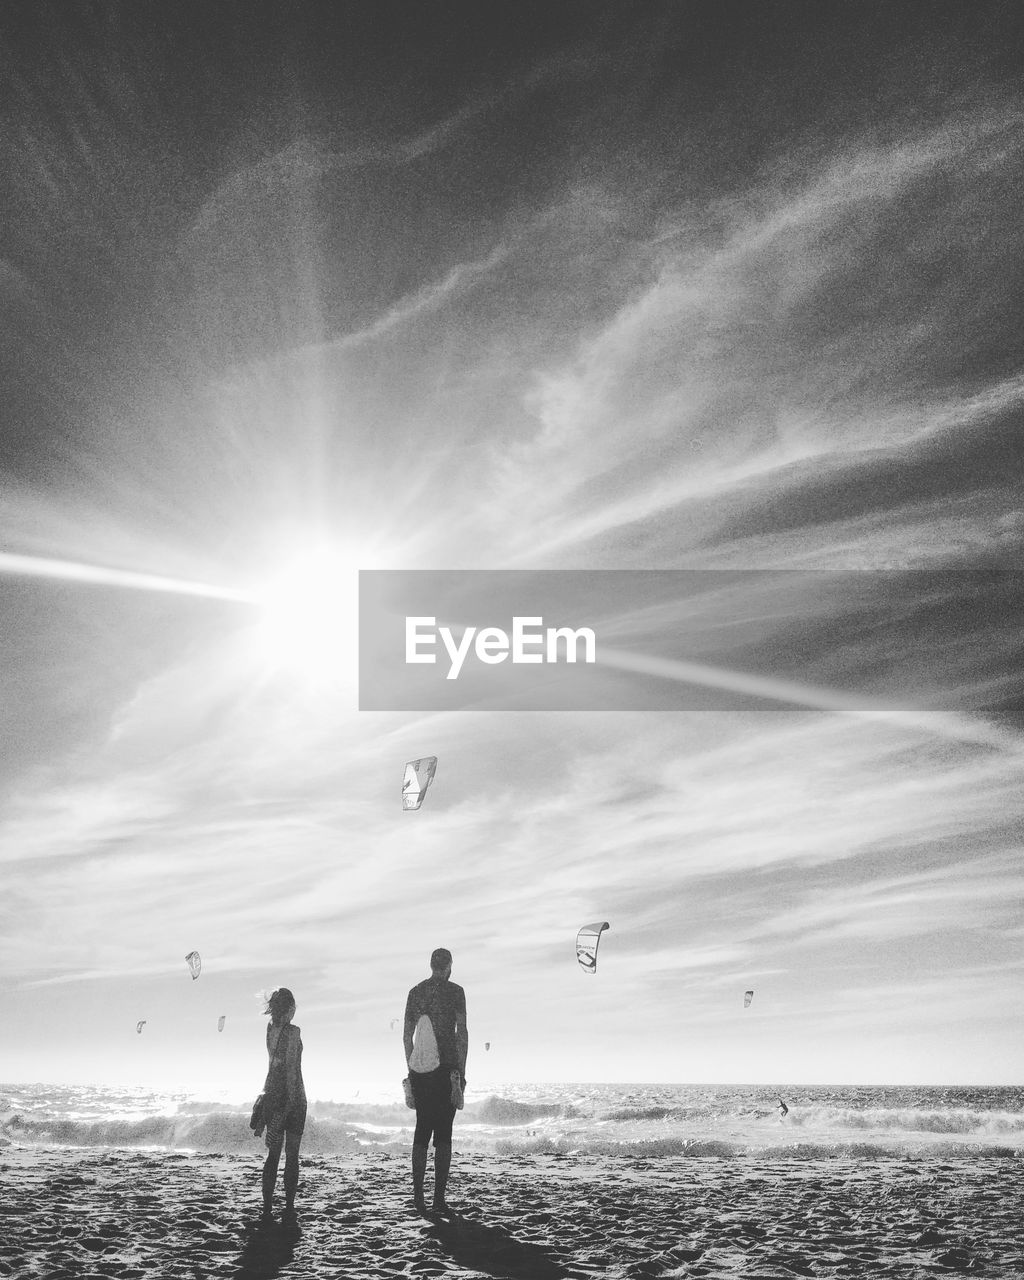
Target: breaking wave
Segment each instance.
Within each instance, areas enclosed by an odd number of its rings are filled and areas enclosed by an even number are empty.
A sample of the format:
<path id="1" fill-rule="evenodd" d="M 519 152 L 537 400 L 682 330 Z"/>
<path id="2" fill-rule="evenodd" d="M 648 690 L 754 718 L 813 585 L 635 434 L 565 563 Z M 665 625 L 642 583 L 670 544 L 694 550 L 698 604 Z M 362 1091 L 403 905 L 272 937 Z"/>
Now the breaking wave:
<path id="1" fill-rule="evenodd" d="M 11 1116 L 0 1127 L 0 1141 L 30 1146 L 102 1147 L 153 1148 L 229 1154 L 263 1150 L 263 1141 L 255 1137 L 248 1124 L 248 1112 L 221 1111 L 205 1114 L 154 1115 L 138 1119 L 112 1119 L 89 1120 Z M 350 1128 L 328 1119 L 309 1118 L 303 1137 L 303 1151 L 312 1154 L 345 1154 L 359 1150 L 363 1144 Z"/>
<path id="2" fill-rule="evenodd" d="M 469 1098 L 455 1125 L 458 1149 L 515 1156 L 738 1159 L 747 1156 L 783 1160 L 911 1158 L 1000 1158 L 1024 1153 L 1024 1088 L 935 1087 L 874 1089 L 868 1087 L 507 1084 Z M 0 1088 L 0 1148 L 6 1145 L 145 1148 L 231 1154 L 262 1152 L 263 1144 L 248 1128 L 250 1104 L 128 1089 L 26 1085 Z M 311 1101 L 302 1147 L 310 1155 L 345 1155 L 362 1151 L 408 1151 L 415 1117 L 401 1099 L 379 1094 L 342 1101 Z"/>
<path id="3" fill-rule="evenodd" d="M 571 1104 L 532 1102 L 521 1102 L 499 1096 L 491 1095 L 482 1102 L 466 1107 L 466 1119 L 473 1119 L 485 1124 L 508 1126 L 533 1123 L 554 1118 L 563 1119 L 579 1118 L 581 1113 Z"/>

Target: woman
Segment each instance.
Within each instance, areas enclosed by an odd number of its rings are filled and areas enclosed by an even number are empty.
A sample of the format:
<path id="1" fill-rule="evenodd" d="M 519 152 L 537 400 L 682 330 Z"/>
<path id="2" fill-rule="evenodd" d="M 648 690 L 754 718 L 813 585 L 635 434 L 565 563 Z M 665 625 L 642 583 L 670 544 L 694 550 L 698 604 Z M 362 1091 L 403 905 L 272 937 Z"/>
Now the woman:
<path id="1" fill-rule="evenodd" d="M 299 1149 L 306 1117 L 307 1103 L 301 1071 L 302 1044 L 299 1027 L 292 1025 L 296 1004 L 293 993 L 285 987 L 271 993 L 264 1011 L 272 1017 L 267 1029 L 267 1046 L 270 1063 L 264 1089 L 267 1156 L 262 1175 L 263 1217 L 270 1218 L 282 1144 L 285 1149 L 284 1187 L 287 1216 L 293 1216 L 299 1169 Z"/>

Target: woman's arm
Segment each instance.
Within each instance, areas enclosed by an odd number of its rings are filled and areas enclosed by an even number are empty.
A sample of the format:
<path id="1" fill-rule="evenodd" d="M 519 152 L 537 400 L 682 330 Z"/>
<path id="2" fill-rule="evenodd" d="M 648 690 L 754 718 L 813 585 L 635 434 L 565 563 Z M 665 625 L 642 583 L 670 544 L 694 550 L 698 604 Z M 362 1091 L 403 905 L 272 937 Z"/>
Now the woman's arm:
<path id="1" fill-rule="evenodd" d="M 287 1028 L 288 1038 L 285 1056 L 285 1086 L 289 1099 L 295 1099 L 303 1093 L 303 1087 L 301 1075 L 301 1043 L 300 1028 L 291 1025 Z"/>

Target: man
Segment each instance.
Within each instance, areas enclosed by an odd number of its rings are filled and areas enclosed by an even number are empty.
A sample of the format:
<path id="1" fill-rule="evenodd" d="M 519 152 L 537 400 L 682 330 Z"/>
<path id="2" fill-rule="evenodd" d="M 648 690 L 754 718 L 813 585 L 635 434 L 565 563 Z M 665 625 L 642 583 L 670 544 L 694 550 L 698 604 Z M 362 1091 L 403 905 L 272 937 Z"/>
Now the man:
<path id="1" fill-rule="evenodd" d="M 412 1154 L 414 1203 L 418 1212 L 425 1213 L 424 1184 L 429 1141 L 433 1133 L 435 1174 L 433 1212 L 440 1215 L 447 1212 L 445 1194 L 452 1156 L 452 1126 L 456 1109 L 453 1091 L 457 1081 L 459 1092 L 466 1087 L 465 1068 L 468 1051 L 465 992 L 461 987 L 451 982 L 452 955 L 446 948 L 437 948 L 430 957 L 431 976 L 409 990 L 405 1012 L 403 1042 L 417 1117 Z"/>

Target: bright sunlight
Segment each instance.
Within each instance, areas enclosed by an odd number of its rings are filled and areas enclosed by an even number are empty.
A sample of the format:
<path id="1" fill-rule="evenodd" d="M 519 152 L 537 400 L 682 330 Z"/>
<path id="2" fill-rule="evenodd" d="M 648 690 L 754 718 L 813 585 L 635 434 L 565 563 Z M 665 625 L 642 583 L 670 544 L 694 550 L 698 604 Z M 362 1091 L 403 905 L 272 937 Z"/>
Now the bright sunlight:
<path id="1" fill-rule="evenodd" d="M 261 617 L 254 634 L 258 655 L 264 667 L 274 671 L 289 669 L 314 686 L 354 684 L 357 678 L 358 646 L 358 565 L 353 557 L 333 547 L 320 547 L 300 554 L 285 564 L 261 594 Z"/>

